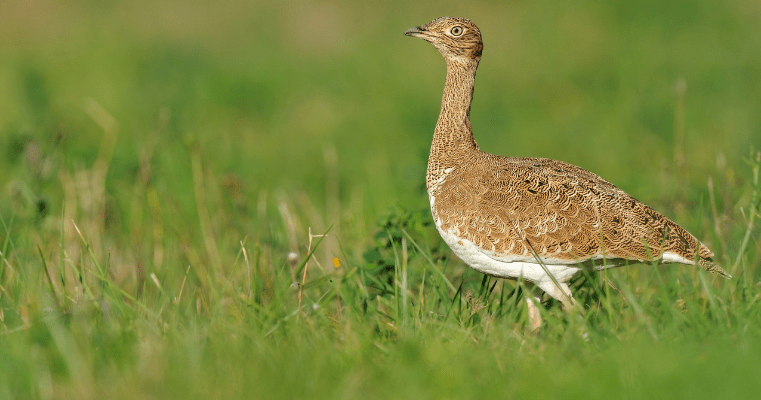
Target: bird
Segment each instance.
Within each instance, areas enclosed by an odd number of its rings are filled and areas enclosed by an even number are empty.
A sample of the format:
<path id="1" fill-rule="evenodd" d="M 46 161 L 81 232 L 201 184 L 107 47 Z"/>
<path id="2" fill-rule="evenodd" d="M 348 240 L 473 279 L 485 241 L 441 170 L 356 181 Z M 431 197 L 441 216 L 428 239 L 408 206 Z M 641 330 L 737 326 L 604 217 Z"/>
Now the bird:
<path id="1" fill-rule="evenodd" d="M 728 278 L 732 277 L 713 261 L 714 253 L 679 225 L 596 174 L 569 163 L 546 158 L 504 157 L 481 151 L 474 138 L 470 117 L 476 73 L 483 51 L 482 33 L 473 21 L 458 17 L 440 17 L 426 24 L 406 29 L 404 35 L 422 39 L 433 45 L 446 60 L 446 76 L 440 112 L 435 128 L 427 165 L 426 184 L 432 217 L 440 235 L 456 256 L 471 268 L 490 276 L 523 281 L 530 290 L 526 297 L 529 322 L 532 329 L 537 330 L 543 325 L 538 308 L 540 298 L 533 294 L 536 287 L 562 303 L 564 309 L 576 306 L 568 282 L 581 270 L 592 271 L 635 263 L 654 262 L 695 265 L 709 272 Z"/>

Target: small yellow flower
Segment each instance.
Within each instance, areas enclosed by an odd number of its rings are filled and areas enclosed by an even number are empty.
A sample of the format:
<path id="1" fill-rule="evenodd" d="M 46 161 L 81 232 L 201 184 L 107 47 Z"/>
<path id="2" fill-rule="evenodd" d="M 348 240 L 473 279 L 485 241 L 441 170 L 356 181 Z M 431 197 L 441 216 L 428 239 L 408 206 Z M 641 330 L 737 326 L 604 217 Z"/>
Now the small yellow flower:
<path id="1" fill-rule="evenodd" d="M 339 268 L 340 266 L 340 262 L 339 258 L 335 257 L 334 259 L 333 257 L 333 264 L 335 268 Z"/>

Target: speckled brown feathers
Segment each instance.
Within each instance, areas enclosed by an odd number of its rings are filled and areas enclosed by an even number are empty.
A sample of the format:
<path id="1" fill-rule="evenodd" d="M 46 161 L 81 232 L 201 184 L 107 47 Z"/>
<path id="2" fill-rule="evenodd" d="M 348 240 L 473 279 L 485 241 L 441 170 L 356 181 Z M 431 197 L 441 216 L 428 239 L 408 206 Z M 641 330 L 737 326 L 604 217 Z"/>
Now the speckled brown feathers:
<path id="1" fill-rule="evenodd" d="M 604 261 L 609 265 L 621 265 L 625 260 L 642 261 L 662 258 L 665 252 L 671 252 L 689 261 L 693 260 L 697 251 L 700 259 L 709 262 L 714 254 L 678 225 L 595 174 L 569 164 L 554 160 L 539 158 L 505 158 L 473 150 L 464 155 L 467 161 L 452 169 L 441 183 L 431 188 L 431 195 L 435 200 L 432 212 L 444 231 L 456 231 L 463 238 L 486 250 L 499 254 L 509 254 L 508 260 L 533 261 L 530 245 L 541 258 L 553 263 L 574 263 L 598 259 L 601 267 Z M 725 275 L 723 271 L 714 268 L 713 272 Z"/>
<path id="2" fill-rule="evenodd" d="M 664 261 L 696 264 L 707 271 L 728 277 L 727 273 L 711 260 L 713 253 L 683 228 L 595 174 L 570 164 L 543 158 L 507 158 L 481 152 L 474 140 L 469 116 L 476 72 L 483 48 L 480 30 L 471 21 L 461 18 L 442 17 L 427 24 L 409 29 L 405 34 L 423 39 L 433 44 L 446 59 L 447 73 L 440 115 L 434 133 L 427 173 L 427 184 L 433 216 L 442 235 L 448 234 L 476 245 L 481 251 L 504 262 L 536 262 L 531 247 L 545 263 L 557 265 L 622 265 L 630 260 L 634 262 L 660 259 Z"/>

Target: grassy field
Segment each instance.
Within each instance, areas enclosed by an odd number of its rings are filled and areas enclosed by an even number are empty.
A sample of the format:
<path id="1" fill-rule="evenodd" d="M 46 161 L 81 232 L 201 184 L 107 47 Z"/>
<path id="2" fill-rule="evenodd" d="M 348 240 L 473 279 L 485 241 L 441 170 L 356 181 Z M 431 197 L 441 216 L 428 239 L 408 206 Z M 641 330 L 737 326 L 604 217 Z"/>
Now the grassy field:
<path id="1" fill-rule="evenodd" d="M 0 398 L 486 398 L 756 398 L 761 390 L 761 177 L 761 7 L 757 1 L 637 1 L 436 2 L 423 5 L 391 0 L 370 5 L 351 1 L 277 2 L 124 1 L 0 2 Z M 582 309 L 567 315 L 554 300 L 543 303 L 545 325 L 538 334 L 529 333 L 520 284 L 485 278 L 454 257 L 433 228 L 424 187 L 425 166 L 444 81 L 444 61 L 429 44 L 402 36 L 404 30 L 442 15 L 461 15 L 477 22 L 486 40 L 471 117 L 481 149 L 502 155 L 551 157 L 590 169 L 680 223 L 715 251 L 717 262 L 735 277 L 728 281 L 687 266 L 638 265 L 581 276 L 573 285 Z"/>

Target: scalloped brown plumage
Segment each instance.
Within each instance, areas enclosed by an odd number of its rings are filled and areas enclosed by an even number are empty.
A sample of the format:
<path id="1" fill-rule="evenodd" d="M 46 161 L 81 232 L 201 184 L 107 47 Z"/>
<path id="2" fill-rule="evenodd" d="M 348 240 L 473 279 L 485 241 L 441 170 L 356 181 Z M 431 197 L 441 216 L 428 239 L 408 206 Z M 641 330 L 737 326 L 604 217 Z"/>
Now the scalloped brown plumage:
<path id="1" fill-rule="evenodd" d="M 729 274 L 712 261 L 713 253 L 685 229 L 592 172 L 564 162 L 542 158 L 514 158 L 497 156 L 480 151 L 473 137 L 469 116 L 476 72 L 483 48 L 480 30 L 475 24 L 464 18 L 442 17 L 424 25 L 407 29 L 405 35 L 421 38 L 433 44 L 446 59 L 447 73 L 440 115 L 435 129 L 426 176 L 432 214 L 439 232 L 455 254 L 470 266 L 486 274 L 506 278 L 523 278 L 564 303 L 573 302 L 567 281 L 582 268 L 606 268 L 627 263 L 658 260 L 697 265 L 710 272 L 729 278 Z M 542 322 L 533 320 L 535 329 Z"/>

